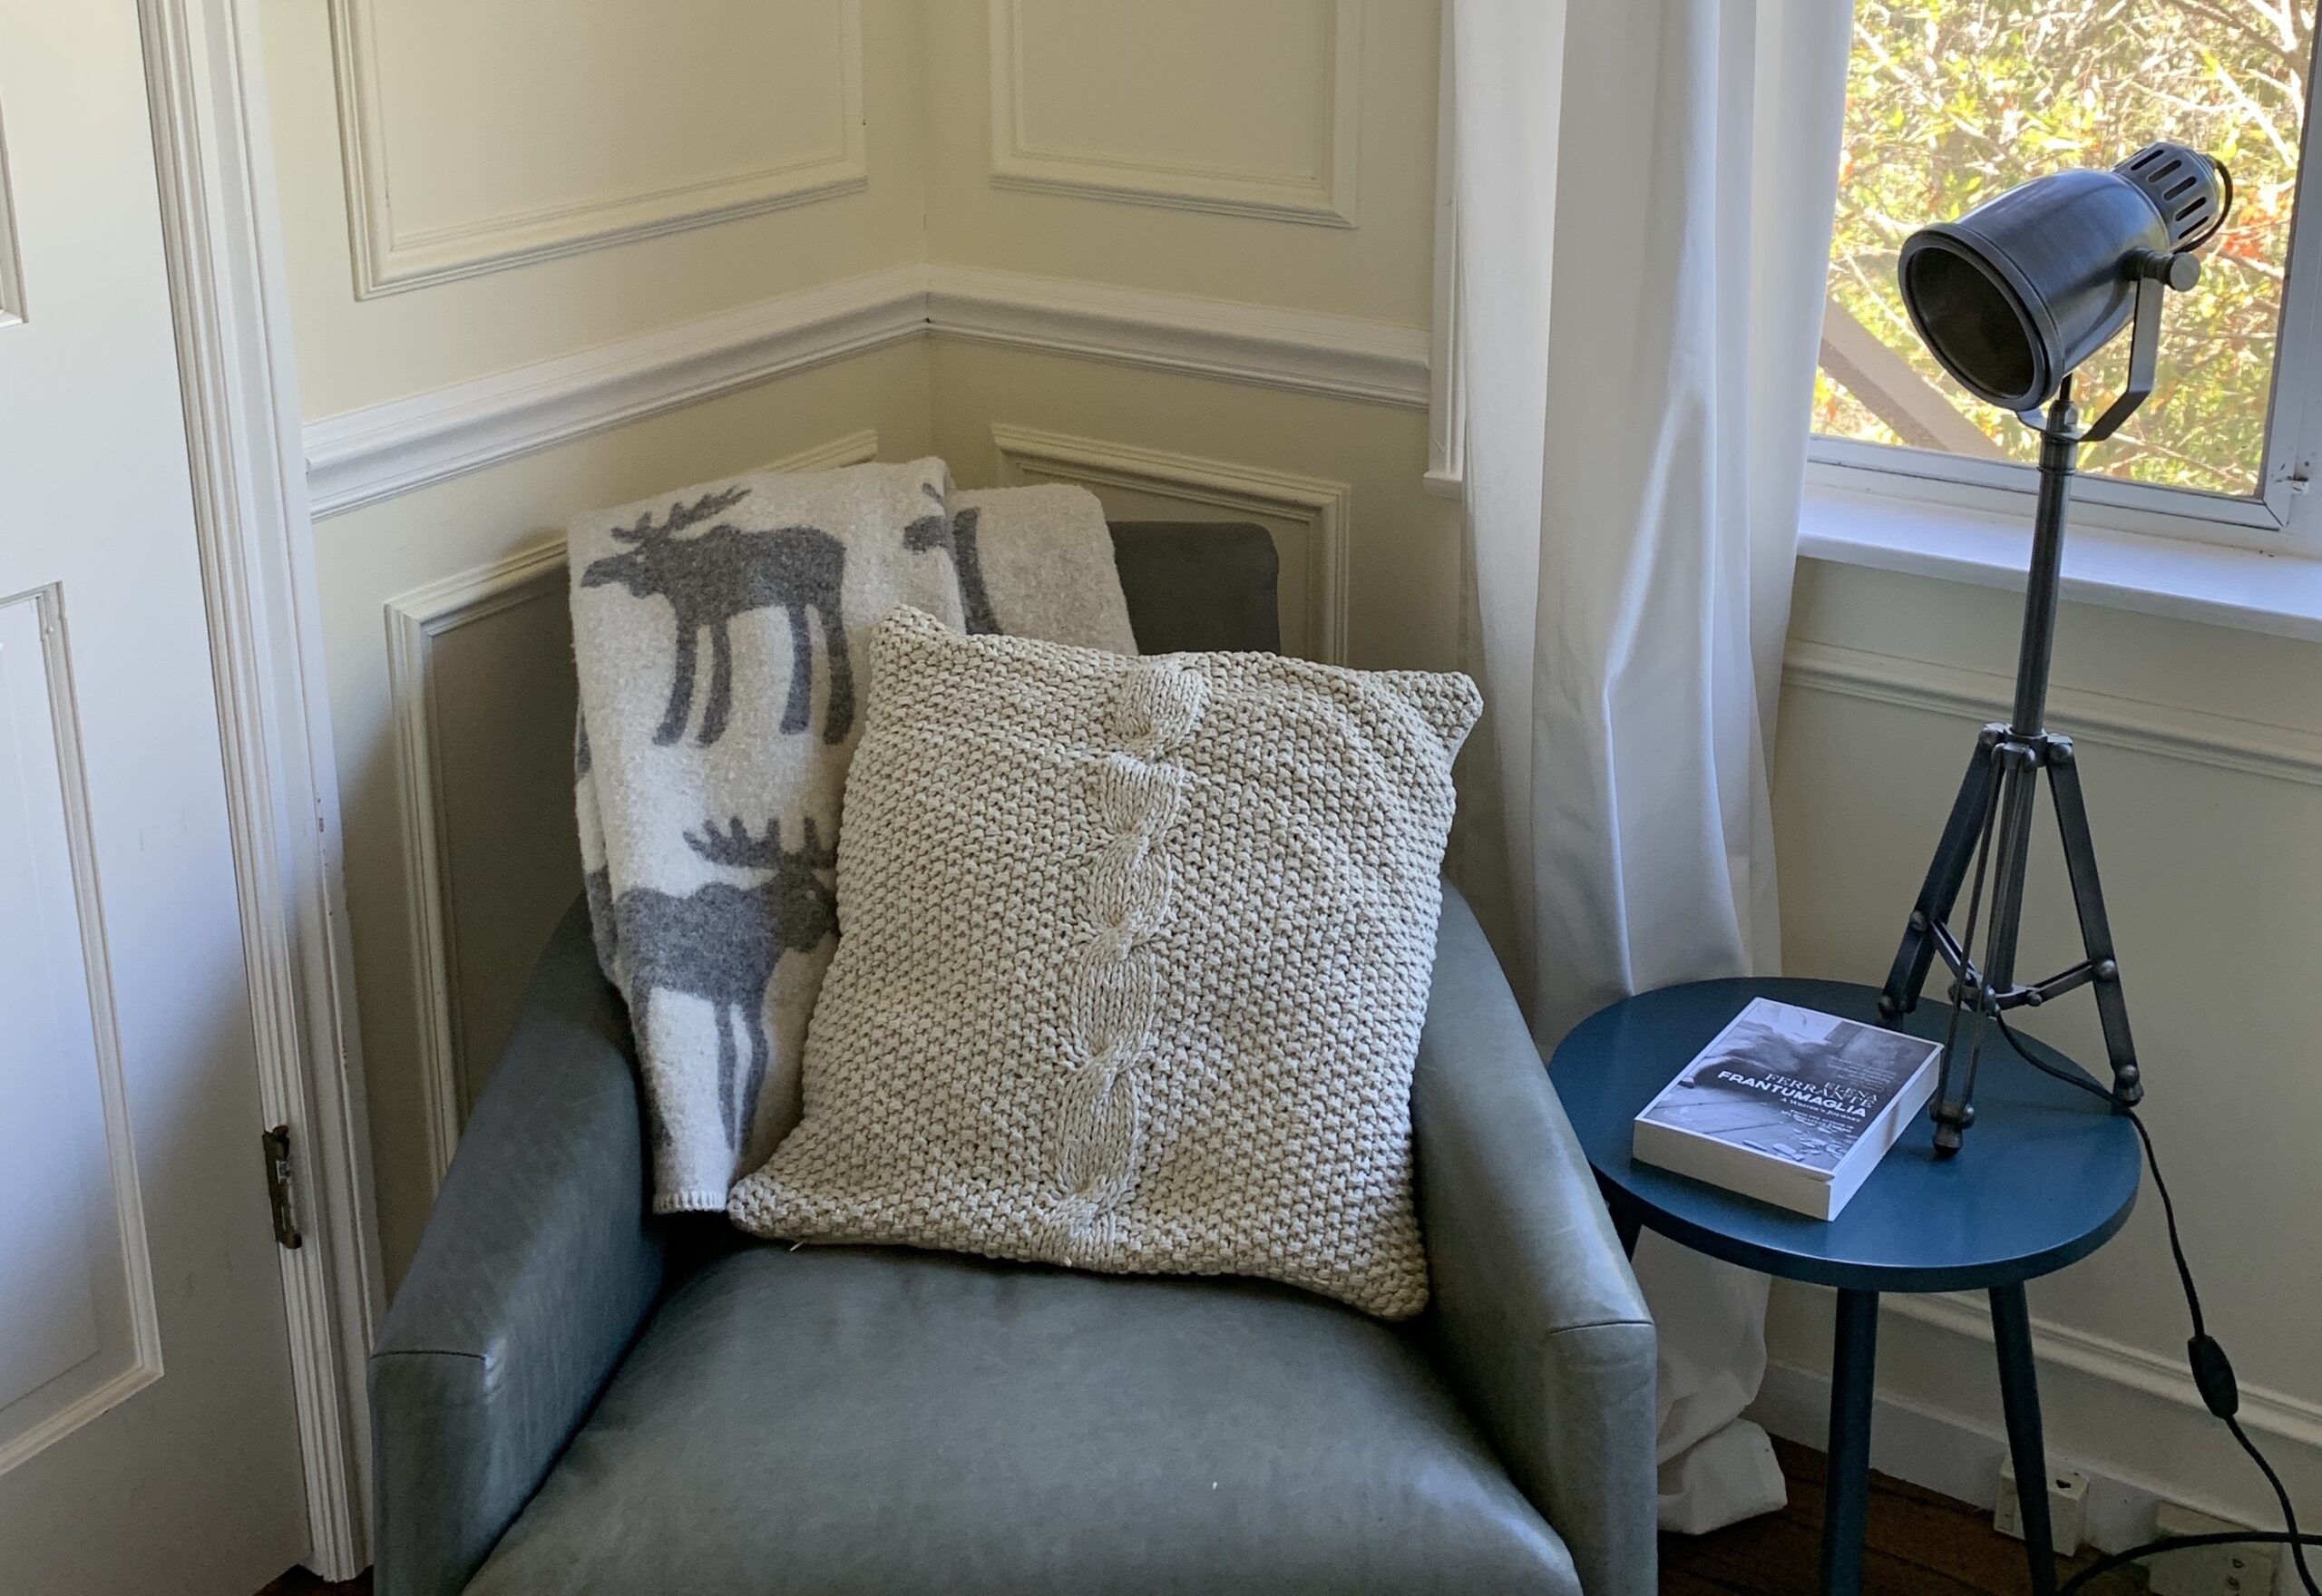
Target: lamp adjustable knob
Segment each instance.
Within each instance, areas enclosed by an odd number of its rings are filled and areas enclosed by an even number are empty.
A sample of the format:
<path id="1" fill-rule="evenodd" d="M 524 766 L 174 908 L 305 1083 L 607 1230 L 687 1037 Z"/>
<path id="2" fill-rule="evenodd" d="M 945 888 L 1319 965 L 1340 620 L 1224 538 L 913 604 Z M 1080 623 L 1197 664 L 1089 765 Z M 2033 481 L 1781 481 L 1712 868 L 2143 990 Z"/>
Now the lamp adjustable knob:
<path id="1" fill-rule="evenodd" d="M 2135 279 L 2157 279 L 2171 289 L 2180 292 L 2189 291 L 2198 284 L 2202 272 L 2198 256 L 2189 250 L 2173 252 L 2145 249 L 2132 255 L 2127 261 L 2127 275 Z"/>

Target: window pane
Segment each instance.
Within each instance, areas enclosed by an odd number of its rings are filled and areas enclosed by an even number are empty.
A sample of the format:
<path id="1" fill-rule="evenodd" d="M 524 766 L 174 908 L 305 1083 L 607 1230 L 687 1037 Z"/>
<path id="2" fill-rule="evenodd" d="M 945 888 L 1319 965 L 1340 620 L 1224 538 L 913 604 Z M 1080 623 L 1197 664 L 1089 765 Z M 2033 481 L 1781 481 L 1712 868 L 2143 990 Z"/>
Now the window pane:
<path id="1" fill-rule="evenodd" d="M 2241 495 L 2259 490 L 2312 45 L 2312 0 L 1859 0 L 1815 425 L 1836 436 L 2032 462 L 2037 440 L 2020 422 L 1968 394 L 1945 375 L 1911 331 L 1895 282 L 1900 243 L 1923 222 L 1949 219 L 2031 177 L 2077 166 L 2112 166 L 2152 139 L 2170 138 L 2215 154 L 2232 170 L 2237 200 L 2228 229 L 2206 256 L 2200 286 L 2168 300 L 2156 392 L 2118 438 L 2086 456 L 2087 469 L 2151 482 Z M 2126 332 L 2084 366 L 2075 386 L 2084 408 L 2117 391 L 2126 369 Z"/>

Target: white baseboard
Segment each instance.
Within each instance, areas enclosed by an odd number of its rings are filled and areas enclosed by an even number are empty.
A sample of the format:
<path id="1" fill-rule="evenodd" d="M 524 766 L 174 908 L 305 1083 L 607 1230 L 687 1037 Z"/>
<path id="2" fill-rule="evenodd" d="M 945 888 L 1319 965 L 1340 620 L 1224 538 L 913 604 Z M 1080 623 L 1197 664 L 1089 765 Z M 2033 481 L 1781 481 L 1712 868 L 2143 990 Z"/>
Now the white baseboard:
<path id="1" fill-rule="evenodd" d="M 1995 1504 L 2001 1464 L 2007 1452 L 2005 1438 L 1951 1415 L 1938 1413 L 1883 1394 L 1875 1400 L 1871 1459 L 1873 1470 L 1989 1511 Z M 2048 1463 L 2082 1471 L 2089 1479 L 2084 1534 L 2086 1546 L 2103 1552 L 2122 1550 L 2153 1537 L 2156 1508 L 2166 1494 L 2112 1474 L 2082 1456 L 2068 1456 L 2051 1447 Z M 1761 1391 L 1748 1415 L 1773 1435 L 1820 1451 L 1827 1449 L 1830 1377 L 1826 1372 L 1770 1363 Z"/>
<path id="2" fill-rule="evenodd" d="M 2147 1351 L 2039 1319 L 2034 1328 L 2049 1462 L 2088 1475 L 2086 1542 L 2113 1552 L 2152 1537 L 2156 1505 L 2170 1500 L 2228 1522 L 2279 1527 L 2256 1476 L 2200 1405 L 2188 1375 Z M 1980 1302 L 1964 1298 L 1890 1296 L 1882 1300 L 1879 1394 L 1874 1401 L 1872 1468 L 1983 1508 L 1993 1505 L 2006 1444 L 1998 1416 L 1990 1328 Z M 1826 1369 L 1771 1361 L 1749 1415 L 1773 1435 L 1820 1450 L 1827 1448 L 1830 1378 Z M 2244 1390 L 2241 1418 L 2296 1486 L 2322 1459 L 2308 1403 L 2253 1387 Z M 1920 1359 L 1932 1349 L 1960 1353 L 1976 1377 L 1956 1400 L 1927 1398 L 1931 1368 L 1949 1367 L 1949 1358 Z M 2103 1438 L 2179 1433 L 2208 1442 L 2136 1457 L 2111 1450 Z M 1970 1344 L 1937 1348 L 1928 1333 Z"/>
<path id="3" fill-rule="evenodd" d="M 302 435 L 315 515 L 335 515 L 588 435 L 886 345 L 931 336 L 1121 364 L 1355 402 L 1426 409 L 1430 389 L 1428 331 L 1333 316 L 960 267 L 902 266 L 785 295 L 727 314 L 307 423 Z"/>

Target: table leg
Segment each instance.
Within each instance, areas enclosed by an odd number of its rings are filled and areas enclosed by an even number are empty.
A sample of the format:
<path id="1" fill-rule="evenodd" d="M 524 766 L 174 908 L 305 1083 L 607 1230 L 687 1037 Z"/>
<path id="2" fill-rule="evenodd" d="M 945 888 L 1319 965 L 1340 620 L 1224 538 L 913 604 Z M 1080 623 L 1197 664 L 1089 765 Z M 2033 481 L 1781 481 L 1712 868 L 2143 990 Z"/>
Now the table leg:
<path id="1" fill-rule="evenodd" d="M 2005 1418 L 2034 1596 L 2052 1596 L 2056 1585 L 2041 1418 L 2024 1288 L 2020 1284 L 1993 1288 L 1989 1292 Z"/>
<path id="2" fill-rule="evenodd" d="M 1626 1255 L 1634 1259 L 1641 1231 L 1641 1220 L 1636 1212 L 1611 1182 L 1599 1176 L 1598 1181 L 1601 1194 L 1615 1225 L 1617 1237 Z"/>
<path id="3" fill-rule="evenodd" d="M 1826 1596 L 1858 1596 L 1861 1590 L 1868 1480 L 1878 1293 L 1868 1290 L 1840 1289 L 1838 1294 L 1827 1467 L 1826 1500 L 1821 1566 L 1821 1589 Z"/>

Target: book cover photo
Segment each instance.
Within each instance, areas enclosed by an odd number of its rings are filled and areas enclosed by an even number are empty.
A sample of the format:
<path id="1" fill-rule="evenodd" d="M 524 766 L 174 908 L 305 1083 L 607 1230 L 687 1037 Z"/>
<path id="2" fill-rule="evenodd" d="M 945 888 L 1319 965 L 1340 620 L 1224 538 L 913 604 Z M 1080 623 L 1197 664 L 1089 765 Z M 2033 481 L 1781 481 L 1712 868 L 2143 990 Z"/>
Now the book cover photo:
<path id="1" fill-rule="evenodd" d="M 1833 1218 L 1933 1092 L 1942 1046 L 1928 1040 L 1762 998 L 1752 1000 L 1636 1117 L 1634 1151 L 1635 1158 L 1819 1218 Z"/>

